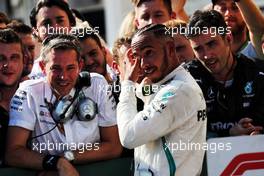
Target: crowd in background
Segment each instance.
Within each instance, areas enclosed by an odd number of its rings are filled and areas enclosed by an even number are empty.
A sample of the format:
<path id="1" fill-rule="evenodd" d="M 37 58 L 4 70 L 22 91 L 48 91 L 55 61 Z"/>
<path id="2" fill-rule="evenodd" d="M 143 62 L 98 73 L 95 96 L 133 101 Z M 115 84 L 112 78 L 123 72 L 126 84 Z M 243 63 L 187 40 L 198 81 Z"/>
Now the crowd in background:
<path id="1" fill-rule="evenodd" d="M 29 15 L 31 26 L 10 18 L 4 13 L 0 12 L 0 167 L 11 166 L 36 170 L 38 175 L 79 175 L 75 165 L 122 157 L 135 157 L 134 174 L 171 175 L 200 175 L 205 151 L 172 151 L 171 145 L 182 142 L 205 144 L 207 138 L 263 134 L 264 116 L 264 16 L 253 0 L 211 0 L 204 9 L 198 9 L 189 17 L 184 10 L 185 0 L 130 0 L 134 8 L 123 20 L 116 40 L 112 49 L 109 48 L 97 29 L 91 26 L 76 9 L 71 9 L 67 2 L 62 0 L 38 0 Z"/>

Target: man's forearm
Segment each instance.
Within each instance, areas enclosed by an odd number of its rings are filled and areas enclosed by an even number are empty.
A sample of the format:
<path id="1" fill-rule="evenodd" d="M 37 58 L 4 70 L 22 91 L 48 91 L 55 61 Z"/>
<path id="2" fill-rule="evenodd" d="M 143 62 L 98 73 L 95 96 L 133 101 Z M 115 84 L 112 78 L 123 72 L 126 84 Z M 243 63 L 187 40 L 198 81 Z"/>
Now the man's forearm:
<path id="1" fill-rule="evenodd" d="M 34 169 L 40 170 L 44 168 L 42 168 L 42 163 L 43 157 L 41 154 L 30 150 L 24 147 L 18 147 L 16 148 L 11 150 L 7 149 L 5 158 L 6 158 L 7 165 L 18 167 Z"/>
<path id="2" fill-rule="evenodd" d="M 76 164 L 80 164 L 84 163 L 110 159 L 115 158 L 120 156 L 122 151 L 122 147 L 119 139 L 117 126 L 115 125 L 116 126 L 104 127 L 100 127 L 100 138 L 101 142 L 99 143 L 93 143 L 92 146 L 88 150 L 87 147 L 82 149 L 84 150 L 79 150 L 74 152 L 74 163 Z"/>
<path id="3" fill-rule="evenodd" d="M 264 33 L 264 17 L 261 12 L 260 10 L 252 0 L 241 0 L 237 3 L 236 3 L 246 23 L 249 30 L 251 40 L 255 48 L 259 58 L 264 60 L 264 56 L 262 52 L 261 43 L 261 38 Z"/>
<path id="4" fill-rule="evenodd" d="M 252 0 L 241 0 L 237 3 L 236 3 L 250 31 L 251 30 L 253 32 L 263 32 L 264 28 L 264 17 L 261 12 L 260 10 Z M 255 20 L 252 20 L 253 19 Z"/>
<path id="5" fill-rule="evenodd" d="M 98 145 L 98 149 L 97 147 L 91 150 L 81 151 L 75 151 L 74 154 L 75 157 L 74 164 L 81 164 L 93 162 L 98 161 L 111 159 L 116 158 L 120 156 L 122 152 L 122 146 L 120 145 L 114 145 L 110 142 L 103 142 Z"/>

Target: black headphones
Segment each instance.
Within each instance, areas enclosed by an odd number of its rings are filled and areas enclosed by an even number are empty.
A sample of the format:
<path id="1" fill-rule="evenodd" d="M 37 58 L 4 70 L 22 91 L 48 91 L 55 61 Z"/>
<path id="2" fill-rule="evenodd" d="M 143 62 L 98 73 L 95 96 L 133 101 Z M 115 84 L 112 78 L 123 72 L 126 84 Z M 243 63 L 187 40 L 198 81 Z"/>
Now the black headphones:
<path id="1" fill-rule="evenodd" d="M 97 104 L 90 98 L 85 96 L 85 95 L 82 89 L 85 87 L 89 87 L 91 85 L 90 76 L 89 72 L 84 71 L 80 73 L 75 86 L 76 90 L 74 96 L 72 97 L 66 96 L 60 99 L 50 110 L 51 115 L 53 119 L 56 123 L 63 123 L 72 118 L 75 113 L 76 113 L 79 120 L 82 121 L 89 121 L 95 118 L 95 116 L 98 112 L 97 108 Z"/>
<path id="2" fill-rule="evenodd" d="M 56 125 L 45 133 L 33 137 L 32 136 L 28 142 L 32 140 L 33 139 L 40 137 L 49 133 L 57 127 L 59 123 L 64 122 L 72 117 L 74 113 L 78 113 L 77 115 L 79 120 L 84 121 L 88 121 L 94 119 L 96 114 L 98 113 L 97 110 L 97 105 L 94 101 L 89 98 L 85 96 L 82 90 L 83 87 L 88 87 L 91 85 L 89 72 L 80 72 L 75 86 L 76 90 L 74 97 L 72 99 L 68 99 L 65 97 L 63 98 L 54 105 L 52 103 L 48 102 L 46 98 L 44 100 L 53 119 L 56 123 Z"/>

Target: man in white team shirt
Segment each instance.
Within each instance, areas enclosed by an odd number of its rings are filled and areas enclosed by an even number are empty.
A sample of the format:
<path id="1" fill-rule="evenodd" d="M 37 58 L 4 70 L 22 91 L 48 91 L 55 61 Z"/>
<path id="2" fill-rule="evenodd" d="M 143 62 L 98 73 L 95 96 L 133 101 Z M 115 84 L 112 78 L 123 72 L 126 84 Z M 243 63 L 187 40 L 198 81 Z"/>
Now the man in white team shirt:
<path id="1" fill-rule="evenodd" d="M 132 40 L 131 49 L 127 51 L 126 68 L 124 80 L 121 84 L 121 88 L 120 101 L 117 107 L 117 118 L 120 140 L 122 145 L 128 148 L 135 148 L 135 175 L 137 176 L 142 174 L 158 176 L 162 176 L 177 175 L 177 176 L 188 175 L 192 176 L 200 174 L 204 155 L 204 151 L 200 150 L 187 150 L 175 149 L 180 143 L 201 145 L 205 141 L 206 133 L 206 126 L 205 101 L 201 90 L 191 75 L 179 64 L 179 60 L 176 55 L 174 42 L 170 35 L 166 35 L 165 25 L 157 24 L 155 25 L 149 25 L 141 29 L 133 36 Z M 135 94 L 144 101 L 145 105 L 143 111 L 137 112 Z M 140 85 L 136 85 L 139 74 L 143 72 L 145 77 Z"/>
<path id="2" fill-rule="evenodd" d="M 67 120 L 60 121 L 57 114 L 62 112 L 55 110 L 59 105 L 66 96 L 72 103 L 77 90 L 76 85 L 77 80 L 82 64 L 80 56 L 80 45 L 75 37 L 65 35 L 47 38 L 41 52 L 43 60 L 45 64 L 46 79 L 35 80 L 31 80 L 23 82 L 12 99 L 11 105 L 6 158 L 8 165 L 41 170 L 41 169 L 58 171 L 59 175 L 65 175 L 74 176 L 78 174 L 71 163 L 78 164 L 90 162 L 118 157 L 122 151 L 122 147 L 119 140 L 115 116 L 115 104 L 112 95 L 108 92 L 104 91 L 103 86 L 107 86 L 107 83 L 103 76 L 96 74 L 91 74 L 90 82 L 90 86 L 84 87 L 81 91 L 88 99 L 84 100 L 93 104 L 97 110 L 94 117 L 89 120 L 83 120 L 79 109 L 79 113 L 75 113 Z M 79 102 L 74 107 L 81 107 L 81 98 Z M 31 145 L 31 150 L 27 148 L 27 140 Z"/>

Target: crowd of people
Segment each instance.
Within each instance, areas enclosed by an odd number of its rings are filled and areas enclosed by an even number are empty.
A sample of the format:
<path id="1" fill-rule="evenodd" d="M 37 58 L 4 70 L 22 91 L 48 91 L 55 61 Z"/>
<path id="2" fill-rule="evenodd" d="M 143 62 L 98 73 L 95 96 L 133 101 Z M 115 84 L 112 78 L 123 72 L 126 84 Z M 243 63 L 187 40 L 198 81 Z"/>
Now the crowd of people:
<path id="1" fill-rule="evenodd" d="M 264 123 L 264 43 L 264 16 L 253 0 L 212 0 L 206 9 L 198 9 L 189 17 L 184 10 L 185 0 L 131 0 L 134 8 L 124 19 L 112 50 L 108 46 L 98 31 L 93 29 L 85 19 L 64 0 L 38 0 L 29 15 L 31 26 L 10 18 L 4 13 L 0 12 L 0 168 L 10 166 L 36 170 L 37 175 L 79 176 L 76 165 L 122 157 L 134 158 L 134 175 L 163 175 L 186 175 L 195 176 L 201 174 L 206 150 L 174 150 L 175 145 L 181 143 L 205 144 L 208 138 L 263 134 Z"/>

